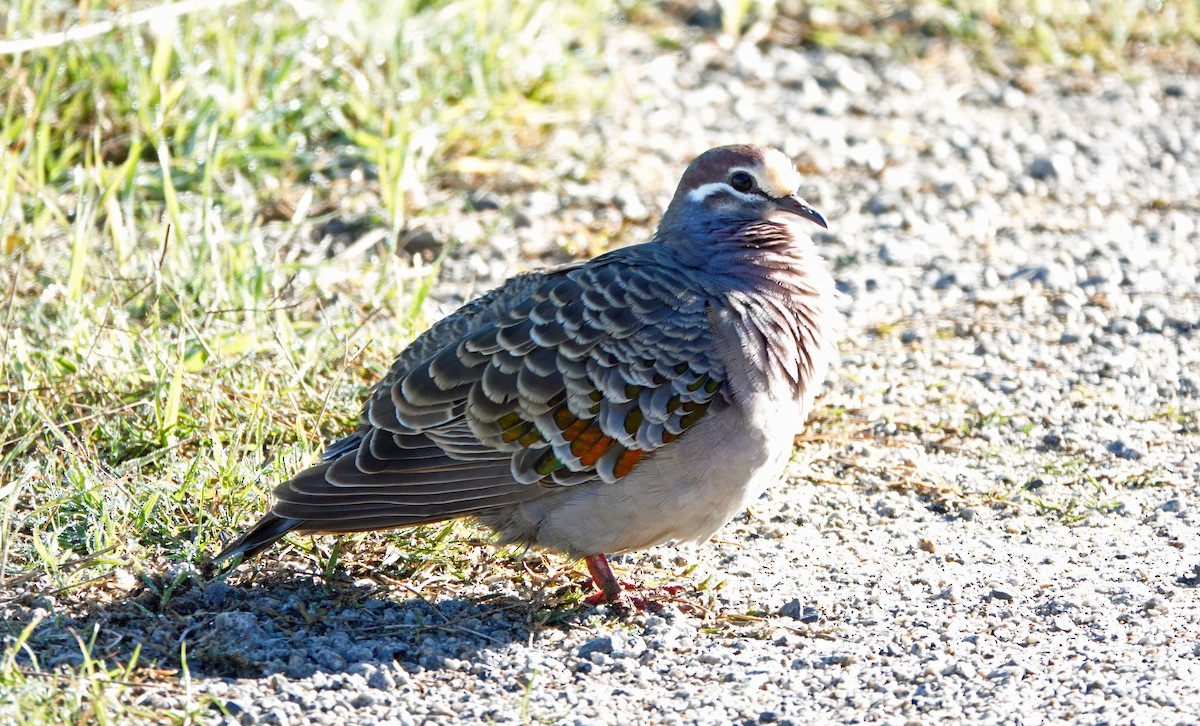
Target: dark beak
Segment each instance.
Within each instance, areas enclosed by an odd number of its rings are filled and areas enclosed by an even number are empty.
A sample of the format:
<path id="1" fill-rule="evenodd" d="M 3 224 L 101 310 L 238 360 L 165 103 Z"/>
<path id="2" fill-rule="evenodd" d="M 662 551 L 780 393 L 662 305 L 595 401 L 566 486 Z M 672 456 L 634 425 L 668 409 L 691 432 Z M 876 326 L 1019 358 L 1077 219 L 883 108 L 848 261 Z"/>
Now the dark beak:
<path id="1" fill-rule="evenodd" d="M 824 228 L 828 229 L 827 223 L 824 217 L 818 212 L 810 207 L 803 199 L 793 195 L 776 200 L 778 206 L 781 211 L 793 214 L 813 222 Z"/>

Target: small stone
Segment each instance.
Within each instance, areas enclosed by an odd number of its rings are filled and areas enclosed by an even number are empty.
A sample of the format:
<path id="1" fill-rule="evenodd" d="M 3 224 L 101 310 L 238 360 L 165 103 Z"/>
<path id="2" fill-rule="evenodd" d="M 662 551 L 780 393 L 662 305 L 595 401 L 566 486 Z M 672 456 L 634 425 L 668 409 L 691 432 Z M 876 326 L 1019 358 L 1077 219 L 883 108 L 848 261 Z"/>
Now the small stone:
<path id="1" fill-rule="evenodd" d="M 1027 96 L 1024 92 L 1017 88 L 1009 86 L 1003 90 L 1001 96 L 1001 100 L 1004 105 L 1009 108 L 1021 108 L 1026 106 Z"/>
<path id="2" fill-rule="evenodd" d="M 890 75 L 890 83 L 895 86 L 910 92 L 915 92 L 919 91 L 923 88 L 925 83 L 920 74 L 911 68 L 907 67 L 893 68 L 889 67 Z"/>
<path id="3" fill-rule="evenodd" d="M 867 90 L 867 78 L 848 63 L 837 70 L 836 75 L 836 80 L 839 85 L 849 93 L 855 95 L 859 95 L 864 94 Z"/>
<path id="4" fill-rule="evenodd" d="M 1007 602 L 1015 599 L 1014 593 L 1002 586 L 994 586 L 991 591 L 991 597 L 995 599 L 1005 601 Z"/>
<path id="5" fill-rule="evenodd" d="M 241 611 L 217 613 L 213 621 L 215 631 L 220 632 L 233 638 L 246 639 L 253 634 L 257 634 L 260 630 L 257 618 L 254 613 Z"/>
<path id="6" fill-rule="evenodd" d="M 359 693 L 352 699 L 351 704 L 354 708 L 364 708 L 374 706 L 380 704 L 383 700 L 377 692 L 371 691 L 364 691 Z"/>
<path id="7" fill-rule="evenodd" d="M 1076 287 L 1076 278 L 1074 272 L 1062 265 L 1052 263 L 1045 265 L 1020 267 L 1008 278 L 1013 281 L 1022 280 L 1039 283 L 1046 289 L 1057 292 L 1064 292 Z"/>
<path id="8" fill-rule="evenodd" d="M 1148 307 L 1142 311 L 1137 320 L 1137 323 L 1141 329 L 1151 332 L 1162 332 L 1166 323 L 1165 316 L 1162 311 L 1155 307 Z"/>
<path id="9" fill-rule="evenodd" d="M 808 623 L 814 623 L 820 621 L 820 614 L 816 609 L 802 604 L 799 599 L 794 598 L 783 605 L 778 612 L 781 616 L 788 617 L 801 622 Z"/>
<path id="10" fill-rule="evenodd" d="M 235 588 L 221 581 L 213 581 L 207 585 L 204 591 L 203 598 L 204 603 L 208 608 L 218 609 L 225 605 L 236 592 Z"/>
<path id="11" fill-rule="evenodd" d="M 435 255 L 444 247 L 445 242 L 429 229 L 422 228 L 409 231 L 401 235 L 396 248 L 397 255 L 403 250 L 413 255 L 428 252 Z"/>
<path id="12" fill-rule="evenodd" d="M 1107 450 L 1120 458 L 1128 460 L 1140 460 L 1144 455 L 1141 451 L 1120 440 L 1108 443 Z"/>
<path id="13" fill-rule="evenodd" d="M 551 193 L 546 191 L 534 191 L 527 196 L 522 207 L 523 211 L 531 218 L 545 217 L 551 215 L 558 209 L 560 205 L 558 197 Z"/>
<path id="14" fill-rule="evenodd" d="M 533 225 L 533 221 L 524 211 L 518 209 L 514 209 L 511 216 L 513 224 L 515 228 L 527 228 Z"/>
<path id="15" fill-rule="evenodd" d="M 578 647 L 577 654 L 581 659 L 590 659 L 594 653 L 608 654 L 612 653 L 614 649 L 614 644 L 612 636 L 599 636 Z"/>
<path id="16" fill-rule="evenodd" d="M 1136 335 L 1139 331 L 1137 323 L 1131 320 L 1125 319 L 1118 319 L 1110 322 L 1109 329 L 1112 334 L 1123 336 L 1129 336 Z"/>
<path id="17" fill-rule="evenodd" d="M 374 674 L 377 669 L 375 665 L 364 662 L 357 662 L 349 665 L 346 669 L 346 673 L 353 675 L 361 675 L 364 679 L 368 679 Z"/>
<path id="18" fill-rule="evenodd" d="M 1166 501 L 1159 507 L 1162 511 L 1176 513 L 1186 511 L 1186 504 L 1183 499 L 1173 498 Z"/>
<path id="19" fill-rule="evenodd" d="M 1040 154 L 1035 156 L 1030 165 L 1029 174 L 1034 179 L 1044 181 L 1055 179 L 1061 184 L 1073 182 L 1075 178 L 1074 169 L 1071 157 L 1066 154 Z"/>
<path id="20" fill-rule="evenodd" d="M 1035 179 L 1040 180 L 1046 180 L 1054 177 L 1055 173 L 1054 167 L 1049 157 L 1045 155 L 1037 155 L 1033 160 L 1030 166 L 1029 174 Z"/>
<path id="21" fill-rule="evenodd" d="M 1051 161 L 1056 177 L 1060 184 L 1069 184 L 1075 181 L 1075 176 L 1073 162 L 1071 156 L 1064 154 L 1056 154 L 1051 157 Z"/>
<path id="22" fill-rule="evenodd" d="M 469 197 L 469 202 L 472 208 L 478 211 L 499 210 L 501 207 L 500 201 L 494 195 L 484 192 Z"/>

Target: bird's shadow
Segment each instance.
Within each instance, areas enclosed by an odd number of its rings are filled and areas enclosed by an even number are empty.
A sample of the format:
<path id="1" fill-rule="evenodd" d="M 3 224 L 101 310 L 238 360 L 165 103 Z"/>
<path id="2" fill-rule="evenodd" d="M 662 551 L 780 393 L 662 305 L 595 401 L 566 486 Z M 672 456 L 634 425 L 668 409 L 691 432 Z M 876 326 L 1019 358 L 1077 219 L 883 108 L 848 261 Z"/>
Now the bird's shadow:
<path id="1" fill-rule="evenodd" d="M 547 602 L 545 589 L 498 595 L 424 597 L 402 588 L 355 582 L 326 583 L 317 577 L 293 572 L 238 579 L 236 584 L 196 574 L 185 577 L 144 576 L 141 585 L 105 601 L 40 598 L 10 602 L 3 613 L 8 638 L 26 637 L 20 656 L 43 670 L 99 663 L 111 668 L 127 668 L 132 664 L 204 677 L 263 678 L 278 673 L 290 678 L 306 678 L 318 673 L 373 676 L 377 672 L 452 670 L 477 659 L 484 651 L 502 649 L 514 642 L 530 642 L 547 628 L 571 628 L 597 613 L 576 598 Z"/>

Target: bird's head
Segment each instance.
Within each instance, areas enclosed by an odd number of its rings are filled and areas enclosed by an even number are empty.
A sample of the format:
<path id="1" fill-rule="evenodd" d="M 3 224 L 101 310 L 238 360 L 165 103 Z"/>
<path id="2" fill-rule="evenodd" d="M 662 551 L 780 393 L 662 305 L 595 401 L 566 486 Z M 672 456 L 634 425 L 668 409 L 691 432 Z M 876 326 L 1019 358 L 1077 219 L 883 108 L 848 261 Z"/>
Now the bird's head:
<path id="1" fill-rule="evenodd" d="M 750 145 L 735 145 L 713 148 L 697 157 L 686 170 L 664 217 L 659 231 L 674 229 L 694 234 L 697 229 L 717 229 L 761 221 L 783 221 L 799 218 L 827 227 L 825 219 L 797 194 L 800 183 L 800 176 L 793 164 L 784 154 L 773 148 Z"/>

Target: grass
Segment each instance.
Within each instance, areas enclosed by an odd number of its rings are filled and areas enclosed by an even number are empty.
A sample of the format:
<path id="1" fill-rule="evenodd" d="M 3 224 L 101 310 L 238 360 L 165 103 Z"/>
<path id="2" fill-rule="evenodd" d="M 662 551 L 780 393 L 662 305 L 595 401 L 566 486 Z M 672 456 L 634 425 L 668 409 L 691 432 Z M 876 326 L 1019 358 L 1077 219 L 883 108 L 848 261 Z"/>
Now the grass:
<path id="1" fill-rule="evenodd" d="M 0 329 L 0 583 L 37 592 L 94 596 L 122 570 L 204 561 L 236 528 L 261 513 L 267 490 L 353 423 L 363 391 L 388 366 L 392 353 L 426 323 L 420 309 L 432 268 L 414 271 L 389 251 L 416 212 L 437 206 L 436 178 L 448 158 L 519 156 L 557 122 L 574 120 L 592 105 L 596 86 L 583 78 L 608 5 L 589 1 L 564 12 L 546 0 L 480 2 L 360 1 L 338 4 L 238 2 L 113 31 L 90 40 L 0 57 Z M 6 626 L 0 682 L 0 721 L 121 721 L 133 717 L 123 690 L 133 665 L 94 660 L 85 634 L 79 644 L 83 662 L 65 673 L 42 668 L 19 622 Z M 17 3 L 1 19 L 8 38 L 33 37 L 85 21 L 74 4 Z M 310 240 L 324 222 L 348 219 L 351 224 L 387 232 L 374 253 L 332 257 Z M 424 536 L 430 551 L 440 542 L 435 528 Z M 144 2 L 115 14 L 157 7 Z M 79 696 L 64 696 L 63 678 Z"/>
<path id="2" fill-rule="evenodd" d="M 0 239 L 4 239 L 4 419 L 0 426 L 6 524 L 0 532 L 0 568 L 11 577 L 36 560 L 50 566 L 80 553 L 163 546 L 192 562 L 252 506 L 243 482 L 269 481 L 309 458 L 316 443 L 349 426 L 360 390 L 387 364 L 390 346 L 360 355 L 374 337 L 400 342 L 413 335 L 427 281 L 389 254 L 333 261 L 307 241 L 315 223 L 360 206 L 363 225 L 386 229 L 384 248 L 408 225 L 413 198 L 426 198 L 440 158 L 519 153 L 510 127 L 538 134 L 537 116 L 580 105 L 584 86 L 567 82 L 583 65 L 575 46 L 593 39 L 606 8 L 584 5 L 573 18 L 556 18 L 546 2 L 356 2 L 343 5 L 335 18 L 299 2 L 268 14 L 266 4 L 235 3 L 225 13 L 186 14 L 168 28 L 145 27 L 5 59 L 3 141 L 5 193 L 0 196 Z M 12 10 L 9 33 L 45 31 L 49 18 L 32 4 Z M 536 58 L 522 65 L 499 62 L 509 54 Z"/>
<path id="3" fill-rule="evenodd" d="M 1138 61 L 1165 62 L 1194 70 L 1200 65 L 1200 7 L 1192 0 L 1018 0 L 923 0 L 919 2 L 897 2 L 890 0 L 818 0 L 795 2 L 784 0 L 719 0 L 722 29 L 727 33 L 854 50 L 866 43 L 887 45 L 917 56 L 940 52 L 950 44 L 966 50 L 976 62 L 997 69 L 1010 65 L 1051 65 L 1085 70 L 1095 68 L 1129 70 Z"/>
<path id="4" fill-rule="evenodd" d="M 215 10 L 181 4 L 15 0 L 0 10 L 0 508 L 0 598 L 20 594 L 19 606 L 37 608 L 37 597 L 103 599 L 141 570 L 201 564 L 231 533 L 259 514 L 271 486 L 312 459 L 319 446 L 352 426 L 363 391 L 388 365 L 390 356 L 426 323 L 421 307 L 433 269 L 414 269 L 390 252 L 417 216 L 439 211 L 454 192 L 439 182 L 451 161 L 498 157 L 525 160 L 555 126 L 581 122 L 605 90 L 593 72 L 605 21 L 617 10 L 634 16 L 651 5 L 600 0 L 349 0 L 333 3 L 227 0 Z M 1196 43 L 1196 6 L 1188 0 L 1141 3 L 960 0 L 907 5 L 833 0 L 801 5 L 806 41 L 821 43 L 854 36 L 903 43 L 910 31 L 985 47 L 1000 38 L 1043 56 L 1121 58 L 1136 44 L 1155 48 Z M 0 720 L 21 723 L 150 720 L 187 723 L 208 710 L 187 688 L 187 655 L 166 679 L 188 695 L 182 708 L 167 711 L 134 705 L 154 664 L 96 656 L 95 633 L 80 633 L 72 666 L 44 666 L 30 640 L 37 624 L 6 620 L 0 632 Z M 431 569 L 451 579 L 464 576 L 472 549 L 435 527 L 395 536 L 378 564 L 404 575 Z M 785 28 L 786 3 L 724 1 L 726 33 L 741 34 L 763 17 Z M 363 255 L 334 254 L 318 241 L 331 224 L 382 233 Z M 18 53 L 14 44 L 110 19 L 117 26 L 77 42 L 57 37 Z M 152 588 L 166 601 L 182 576 L 178 570 Z M 354 570 L 336 547 L 313 557 Z"/>
<path id="5" fill-rule="evenodd" d="M 1084 2 L 1067 2 L 1051 0 L 1018 0 L 1012 3 L 993 0 L 950 0 L 920 19 L 928 30 L 975 41 L 983 50 L 999 42 L 1011 44 L 1026 62 L 1046 62 L 1061 65 L 1080 59 L 1084 66 L 1122 68 L 1132 59 L 1184 50 L 1191 63 L 1196 61 L 1196 44 L 1200 37 L 1200 7 L 1188 0 L 1167 0 L 1163 2 L 1143 2 L 1139 0 L 1088 0 Z"/>
<path id="6" fill-rule="evenodd" d="M 1106 485 L 1089 474 L 1083 473 L 1076 483 L 1065 490 L 1042 495 L 1030 493 L 1023 495 L 1037 510 L 1045 515 L 1054 517 L 1068 524 L 1081 524 L 1089 520 L 1093 515 L 1104 514 L 1120 510 L 1123 505 L 1114 495 Z M 1027 484 L 1026 489 L 1031 489 Z"/>

